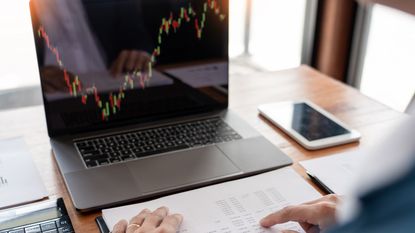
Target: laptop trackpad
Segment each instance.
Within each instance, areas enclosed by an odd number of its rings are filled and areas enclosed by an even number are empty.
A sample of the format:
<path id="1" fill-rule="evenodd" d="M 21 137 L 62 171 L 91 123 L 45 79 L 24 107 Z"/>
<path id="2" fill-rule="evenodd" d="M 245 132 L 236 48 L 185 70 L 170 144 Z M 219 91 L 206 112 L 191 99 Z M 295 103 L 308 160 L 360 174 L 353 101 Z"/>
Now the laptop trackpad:
<path id="1" fill-rule="evenodd" d="M 161 156 L 135 161 L 127 164 L 127 165 L 142 191 L 148 194 L 157 191 L 169 190 L 185 186 L 207 182 L 213 179 L 224 177 L 242 172 L 215 146 L 209 146 L 203 148 L 173 153 Z"/>

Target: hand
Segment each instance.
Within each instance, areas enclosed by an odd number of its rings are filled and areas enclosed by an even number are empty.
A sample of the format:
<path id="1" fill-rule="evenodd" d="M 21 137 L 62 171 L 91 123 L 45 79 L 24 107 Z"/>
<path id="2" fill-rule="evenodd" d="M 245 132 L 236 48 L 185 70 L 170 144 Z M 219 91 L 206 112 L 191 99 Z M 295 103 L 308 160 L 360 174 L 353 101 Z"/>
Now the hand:
<path id="1" fill-rule="evenodd" d="M 112 233 L 176 233 L 183 219 L 181 215 L 177 214 L 169 215 L 168 212 L 169 211 L 167 207 L 161 207 L 152 212 L 146 208 L 130 220 L 129 225 L 125 219 L 120 221 L 114 226 Z"/>
<path id="2" fill-rule="evenodd" d="M 42 67 L 40 70 L 42 86 L 44 92 L 46 93 L 65 92 L 69 92 L 69 89 L 66 82 L 65 81 L 64 76 L 64 72 L 61 68 L 54 66 L 45 66 L 47 67 Z M 69 79 L 70 83 L 72 83 L 75 79 L 73 74 L 69 72 L 67 72 Z"/>
<path id="3" fill-rule="evenodd" d="M 117 58 L 112 64 L 110 69 L 111 73 L 115 76 L 119 75 L 125 72 L 140 71 L 144 72 L 148 72 L 149 66 L 150 61 L 151 63 L 151 58 L 149 54 L 148 53 L 144 51 L 134 50 L 125 50 L 121 51 Z"/>
<path id="4" fill-rule="evenodd" d="M 295 221 L 299 223 L 304 230 L 308 233 L 317 233 L 325 230 L 331 226 L 335 223 L 335 217 L 336 207 L 340 199 L 340 197 L 336 195 L 327 195 L 319 199 L 306 203 L 299 205 L 286 207 L 279 211 L 275 213 L 269 215 L 264 218 L 260 221 L 261 226 L 268 228 L 276 224 L 284 223 L 290 221 Z M 287 232 L 293 232 L 291 231 L 284 231 Z"/>

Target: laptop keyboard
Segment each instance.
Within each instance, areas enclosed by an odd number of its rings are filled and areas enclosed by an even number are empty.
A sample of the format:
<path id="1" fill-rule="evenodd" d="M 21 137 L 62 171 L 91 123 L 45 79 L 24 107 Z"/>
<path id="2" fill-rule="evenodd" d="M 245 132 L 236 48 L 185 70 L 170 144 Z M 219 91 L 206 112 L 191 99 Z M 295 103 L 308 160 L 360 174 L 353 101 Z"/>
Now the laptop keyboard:
<path id="1" fill-rule="evenodd" d="M 90 168 L 133 160 L 147 156 L 157 154 L 173 151 L 209 145 L 219 143 L 242 139 L 240 135 L 229 126 L 221 118 L 211 118 L 202 120 L 195 121 L 171 125 L 131 132 L 75 141 L 75 145 L 82 157 L 87 167 Z"/>

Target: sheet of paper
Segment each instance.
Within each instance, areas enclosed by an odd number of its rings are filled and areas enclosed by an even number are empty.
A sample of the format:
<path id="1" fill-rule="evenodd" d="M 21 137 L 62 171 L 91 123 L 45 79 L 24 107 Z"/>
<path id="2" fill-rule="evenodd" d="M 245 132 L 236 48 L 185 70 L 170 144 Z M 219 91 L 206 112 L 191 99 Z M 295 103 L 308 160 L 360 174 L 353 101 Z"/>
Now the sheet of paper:
<path id="1" fill-rule="evenodd" d="M 12 206 L 23 204 L 42 199 L 47 196 L 47 191 L 35 166 L 29 153 L 24 141 L 20 138 L 14 138 L 0 141 L 0 209 L 3 209 Z"/>
<path id="2" fill-rule="evenodd" d="M 259 222 L 263 217 L 284 207 L 290 204 L 298 204 L 318 198 L 321 195 L 316 191 L 300 176 L 291 168 L 285 168 L 278 170 L 247 178 L 215 185 L 169 196 L 143 203 L 121 207 L 103 210 L 103 218 L 111 230 L 119 219 L 129 219 L 134 216 L 142 209 L 147 208 L 153 210 L 161 206 L 168 206 L 171 213 L 181 213 L 184 217 L 184 221 L 181 226 L 179 232 L 184 233 L 213 233 L 244 232 L 248 233 L 271 232 L 279 232 L 283 229 L 291 229 L 299 232 L 303 232 L 300 226 L 296 223 L 291 222 L 268 229 L 263 228 L 259 226 Z"/>
<path id="3" fill-rule="evenodd" d="M 316 177 L 336 194 L 344 195 L 347 194 L 354 179 L 355 172 L 358 165 L 362 158 L 361 152 L 362 151 L 358 150 L 356 151 L 341 153 L 316 159 L 309 160 L 300 162 L 300 166 L 301 165 L 309 172 Z"/>
<path id="4" fill-rule="evenodd" d="M 176 68 L 166 70 L 166 74 L 167 73 L 171 75 L 174 76 L 190 86 L 195 88 L 211 86 L 217 86 L 224 85 L 228 84 L 228 64 L 225 62 L 216 62 L 214 63 L 210 63 L 202 65 L 194 65 L 186 67 Z"/>

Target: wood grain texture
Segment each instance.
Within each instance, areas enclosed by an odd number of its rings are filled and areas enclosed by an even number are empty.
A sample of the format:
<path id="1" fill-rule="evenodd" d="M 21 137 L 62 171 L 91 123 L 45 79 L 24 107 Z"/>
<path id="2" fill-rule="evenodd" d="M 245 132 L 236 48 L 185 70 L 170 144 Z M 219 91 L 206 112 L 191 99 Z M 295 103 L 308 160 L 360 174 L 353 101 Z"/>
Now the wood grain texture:
<path id="1" fill-rule="evenodd" d="M 247 121 L 275 145 L 289 155 L 296 163 L 292 166 L 306 179 L 305 171 L 298 165 L 298 161 L 310 159 L 348 150 L 354 150 L 360 147 L 372 145 L 381 139 L 384 134 L 391 130 L 396 122 L 406 117 L 405 115 L 394 111 L 361 94 L 356 90 L 325 76 L 306 66 L 295 69 L 270 73 L 259 73 L 242 76 L 235 76 L 231 77 L 230 93 L 231 99 L 229 107 Z M 360 143 L 354 143 L 317 151 L 307 151 L 281 131 L 259 116 L 256 107 L 260 104 L 279 101 L 293 100 L 308 99 L 319 105 L 362 133 L 362 139 Z M 100 213 L 99 211 L 86 214 L 82 214 L 76 211 L 73 206 L 53 156 L 47 133 L 43 107 L 31 107 L 10 111 L 0 112 L 0 120 L 1 124 L 0 139 L 22 136 L 28 145 L 35 162 L 51 198 L 63 197 L 67 205 L 69 213 L 74 225 L 76 232 L 99 232 L 94 220 Z M 315 186 L 307 179 L 311 185 Z"/>

